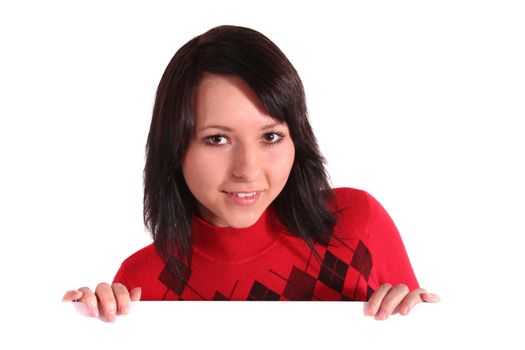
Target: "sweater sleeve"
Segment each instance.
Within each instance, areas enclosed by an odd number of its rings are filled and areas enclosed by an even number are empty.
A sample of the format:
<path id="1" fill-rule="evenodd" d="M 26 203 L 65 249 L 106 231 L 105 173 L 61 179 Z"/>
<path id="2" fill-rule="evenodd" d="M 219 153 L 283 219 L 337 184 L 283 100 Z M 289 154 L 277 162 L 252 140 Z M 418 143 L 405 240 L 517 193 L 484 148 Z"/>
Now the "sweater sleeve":
<path id="1" fill-rule="evenodd" d="M 373 197 L 369 193 L 367 195 L 369 206 L 369 217 L 368 224 L 369 242 L 374 268 L 374 276 L 378 285 L 388 283 L 394 286 L 401 283 L 406 284 L 411 291 L 419 287 L 419 285 L 412 267 L 404 245 L 398 230 L 391 218 L 381 204 Z"/>

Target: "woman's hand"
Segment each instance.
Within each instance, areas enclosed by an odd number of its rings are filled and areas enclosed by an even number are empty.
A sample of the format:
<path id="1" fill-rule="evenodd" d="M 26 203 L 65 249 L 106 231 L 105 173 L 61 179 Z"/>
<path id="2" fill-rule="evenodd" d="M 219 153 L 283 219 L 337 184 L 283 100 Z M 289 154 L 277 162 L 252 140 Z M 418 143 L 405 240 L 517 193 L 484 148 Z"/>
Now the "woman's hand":
<path id="1" fill-rule="evenodd" d="M 76 301 L 85 303 L 87 308 L 88 316 L 95 317 L 104 316 L 108 322 L 112 322 L 116 320 L 116 315 L 125 314 L 129 313 L 130 301 L 139 301 L 141 296 L 141 288 L 139 287 L 133 289 L 129 292 L 123 284 L 117 283 L 110 285 L 106 283 L 100 283 L 96 288 L 94 293 L 87 287 L 83 287 L 76 290 L 71 290 L 65 293 L 62 301 Z"/>
<path id="2" fill-rule="evenodd" d="M 374 316 L 379 320 L 385 320 L 390 315 L 397 312 L 406 316 L 415 305 L 421 302 L 439 302 L 440 300 L 439 296 L 431 293 L 427 293 L 425 289 L 418 288 L 410 292 L 407 286 L 403 284 L 400 284 L 394 287 L 389 284 L 383 284 L 373 293 L 369 300 L 365 311 L 367 316 Z"/>

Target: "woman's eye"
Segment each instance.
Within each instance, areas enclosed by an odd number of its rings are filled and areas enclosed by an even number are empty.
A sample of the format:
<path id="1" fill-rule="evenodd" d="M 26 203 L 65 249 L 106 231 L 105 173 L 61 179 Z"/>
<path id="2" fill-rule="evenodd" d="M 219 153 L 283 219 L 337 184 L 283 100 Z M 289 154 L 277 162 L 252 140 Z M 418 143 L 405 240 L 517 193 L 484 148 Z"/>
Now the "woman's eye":
<path id="1" fill-rule="evenodd" d="M 279 133 L 273 132 L 269 133 L 268 133 L 263 136 L 265 142 L 270 143 L 278 143 L 283 137 L 283 135 Z"/>
<path id="2" fill-rule="evenodd" d="M 219 135 L 213 135 L 208 137 L 204 140 L 209 144 L 214 145 L 222 145 L 227 143 L 228 141 L 226 137 L 227 136 Z"/>

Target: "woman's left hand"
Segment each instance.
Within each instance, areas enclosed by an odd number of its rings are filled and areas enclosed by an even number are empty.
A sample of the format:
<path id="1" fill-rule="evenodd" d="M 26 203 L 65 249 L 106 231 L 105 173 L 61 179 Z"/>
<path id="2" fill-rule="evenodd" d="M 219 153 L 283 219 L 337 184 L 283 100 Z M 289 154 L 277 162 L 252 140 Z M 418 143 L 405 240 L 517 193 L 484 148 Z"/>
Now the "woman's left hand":
<path id="1" fill-rule="evenodd" d="M 410 292 L 408 287 L 404 284 L 400 284 L 394 287 L 389 284 L 383 284 L 374 292 L 368 301 L 365 311 L 367 316 L 374 316 L 379 320 L 385 320 L 390 315 L 397 312 L 402 315 L 407 315 L 414 306 L 421 302 L 439 302 L 440 300 L 439 296 L 435 294 L 429 293 L 424 289 L 418 288 Z"/>

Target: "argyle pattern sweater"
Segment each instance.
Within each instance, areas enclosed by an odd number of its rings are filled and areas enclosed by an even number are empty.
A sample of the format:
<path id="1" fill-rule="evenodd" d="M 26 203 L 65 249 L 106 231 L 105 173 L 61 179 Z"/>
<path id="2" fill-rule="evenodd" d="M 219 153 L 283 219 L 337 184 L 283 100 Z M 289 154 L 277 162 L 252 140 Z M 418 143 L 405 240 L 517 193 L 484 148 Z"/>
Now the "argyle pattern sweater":
<path id="1" fill-rule="evenodd" d="M 338 218 L 333 237 L 326 245 L 316 244 L 321 260 L 315 256 L 304 240 L 289 233 L 277 218 L 272 207 L 268 208 L 254 225 L 240 229 L 213 226 L 194 215 L 192 238 L 193 254 L 191 266 L 184 266 L 181 261 L 175 260 L 175 264 L 184 272 L 182 278 L 176 278 L 173 272 L 173 266 L 169 266 L 159 257 L 153 244 L 145 247 L 132 255 L 123 262 L 113 281 L 124 284 L 128 289 L 142 287 L 142 300 L 299 300 L 303 301 L 342 300 L 365 301 L 383 283 L 397 284 L 404 283 L 412 290 L 419 286 L 398 230 L 388 214 L 378 201 L 365 191 L 347 188 L 334 189 L 335 197 L 328 204 Z"/>

